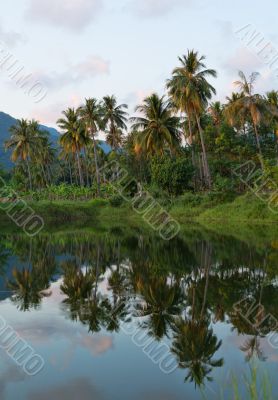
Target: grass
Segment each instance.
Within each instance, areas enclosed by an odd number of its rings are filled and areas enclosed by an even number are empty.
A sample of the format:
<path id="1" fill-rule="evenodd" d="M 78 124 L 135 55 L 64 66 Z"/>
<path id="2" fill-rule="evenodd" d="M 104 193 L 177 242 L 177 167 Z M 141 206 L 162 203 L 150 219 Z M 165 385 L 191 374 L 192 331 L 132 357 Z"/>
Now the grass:
<path id="1" fill-rule="evenodd" d="M 224 222 L 240 222 L 256 224 L 274 224 L 278 222 L 278 206 L 276 214 L 268 207 L 267 198 L 263 201 L 252 194 L 247 194 L 247 195 L 238 197 L 234 201 L 218 205 L 205 211 L 199 215 L 199 221 L 210 220 L 220 220 Z"/>
<path id="2" fill-rule="evenodd" d="M 201 194 L 186 193 L 173 201 L 166 204 L 163 199 L 162 203 L 172 217 L 180 223 L 182 233 L 187 232 L 190 227 L 197 227 L 201 231 L 206 230 L 221 234 L 234 236 L 241 240 L 256 238 L 271 239 L 278 235 L 278 215 L 270 211 L 266 203 L 260 200 L 251 194 L 235 198 L 232 194 L 213 193 Z M 112 226 L 124 228 L 129 227 L 150 230 L 151 228 L 146 224 L 141 216 L 137 214 L 127 202 L 118 207 L 113 207 L 108 200 L 100 199 L 95 199 L 86 202 L 82 201 L 38 201 L 30 202 L 29 206 L 45 221 L 46 230 L 51 231 L 59 230 L 91 228 L 98 230 L 109 230 Z M 3 210 L 0 210 L 0 227 L 1 231 L 18 230 L 17 226 L 13 223 Z"/>
<path id="3" fill-rule="evenodd" d="M 224 394 L 226 389 L 224 387 L 220 396 L 220 399 L 241 400 L 274 400 L 271 381 L 268 374 L 262 370 L 262 368 L 259 369 L 255 364 L 250 365 L 250 369 L 248 374 L 243 374 L 241 378 L 237 378 L 233 373 L 231 377 L 231 382 L 229 386 L 231 386 L 233 394 L 230 398 L 228 394 Z"/>

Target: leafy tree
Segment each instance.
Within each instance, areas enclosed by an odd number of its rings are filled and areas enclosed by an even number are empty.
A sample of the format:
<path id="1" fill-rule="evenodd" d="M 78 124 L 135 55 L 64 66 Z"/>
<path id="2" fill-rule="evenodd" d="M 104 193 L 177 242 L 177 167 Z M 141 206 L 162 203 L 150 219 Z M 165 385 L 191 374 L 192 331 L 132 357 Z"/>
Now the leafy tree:
<path id="1" fill-rule="evenodd" d="M 236 119 L 240 116 L 246 121 L 246 117 L 248 114 L 251 119 L 255 135 L 257 147 L 262 168 L 264 168 L 263 157 L 260 139 L 259 136 L 258 128 L 263 118 L 265 118 L 268 111 L 268 108 L 266 104 L 261 95 L 254 93 L 254 84 L 259 74 L 255 72 L 250 75 L 249 80 L 241 70 L 239 73 L 240 80 L 233 82 L 239 89 L 241 94 L 238 99 L 229 104 L 226 108 L 226 114 L 232 125 Z"/>
<path id="2" fill-rule="evenodd" d="M 82 187 L 84 184 L 84 180 L 82 171 L 81 166 L 80 155 L 81 151 L 84 147 L 88 141 L 85 133 L 84 126 L 80 122 L 78 115 L 75 109 L 70 108 L 63 112 L 64 118 L 60 118 L 57 122 L 58 126 L 62 129 L 63 132 L 61 136 L 59 141 L 65 152 L 72 154 L 76 157 L 78 168 L 80 183 Z"/>
<path id="3" fill-rule="evenodd" d="M 111 146 L 114 151 L 118 149 L 122 145 L 122 140 L 123 130 L 127 129 L 126 121 L 127 123 L 127 111 L 123 111 L 129 107 L 125 104 L 117 105 L 117 100 L 115 96 L 105 96 L 103 99 L 102 110 L 103 108 L 103 124 L 105 128 L 106 126 L 107 131 L 107 135 L 106 139 L 107 143 Z"/>
<path id="4" fill-rule="evenodd" d="M 195 50 L 188 50 L 187 54 L 179 58 L 181 66 L 174 69 L 171 79 L 167 81 L 167 87 L 172 98 L 176 108 L 186 113 L 188 117 L 190 136 L 190 144 L 192 144 L 193 138 L 192 128 L 191 124 L 195 120 L 199 132 L 201 143 L 203 158 L 205 181 L 208 188 L 211 188 L 211 176 L 208 162 L 204 136 L 200 120 L 201 116 L 208 104 L 208 102 L 216 92 L 212 85 L 207 81 L 207 77 L 216 77 L 216 71 L 212 69 L 207 69 L 204 63 L 205 57 L 200 55 Z"/>
<path id="5" fill-rule="evenodd" d="M 164 155 L 166 150 L 171 154 L 178 151 L 180 145 L 181 135 L 179 119 L 173 115 L 173 110 L 172 105 L 169 100 L 165 100 L 164 96 L 160 98 L 157 94 L 153 94 L 144 100 L 143 105 L 136 106 L 136 111 L 143 115 L 139 117 L 135 117 L 131 119 L 133 123 L 132 129 L 138 132 L 138 139 L 137 143 L 149 157 L 156 155 Z"/>
<path id="6" fill-rule="evenodd" d="M 194 170 L 192 165 L 186 157 L 170 158 L 166 156 L 162 158 L 157 157 L 152 159 L 151 169 L 152 181 L 156 185 L 166 191 L 171 195 L 177 195 L 181 194 L 186 190 L 192 189 L 192 179 Z"/>
<path id="7" fill-rule="evenodd" d="M 85 104 L 78 109 L 78 113 L 81 119 L 84 123 L 89 136 L 93 140 L 94 151 L 95 169 L 96 173 L 97 187 L 98 196 L 100 197 L 100 178 L 98 160 L 97 147 L 96 136 L 98 132 L 102 126 L 102 111 L 99 102 L 94 98 L 90 98 L 85 100 Z"/>

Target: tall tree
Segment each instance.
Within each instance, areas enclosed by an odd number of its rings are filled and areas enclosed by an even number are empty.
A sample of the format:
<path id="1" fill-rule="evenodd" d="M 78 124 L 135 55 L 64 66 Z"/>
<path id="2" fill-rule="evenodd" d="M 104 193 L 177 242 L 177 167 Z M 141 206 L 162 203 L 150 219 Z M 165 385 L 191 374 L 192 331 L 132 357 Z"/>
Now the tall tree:
<path id="1" fill-rule="evenodd" d="M 226 114 L 231 124 L 233 124 L 235 120 L 239 116 L 244 116 L 249 115 L 252 123 L 255 135 L 256 143 L 260 161 L 262 168 L 264 169 L 263 157 L 258 128 L 262 120 L 268 112 L 266 102 L 264 102 L 262 96 L 254 93 L 254 85 L 259 73 L 255 72 L 251 74 L 248 79 L 243 72 L 239 71 L 240 80 L 234 82 L 235 86 L 239 88 L 241 94 L 238 99 L 231 104 L 226 107 Z"/>
<path id="2" fill-rule="evenodd" d="M 65 111 L 63 111 L 64 118 L 60 118 L 57 122 L 58 126 L 62 129 L 63 132 L 60 138 L 60 143 L 64 149 L 65 153 L 72 153 L 76 157 L 79 175 L 80 185 L 83 186 L 84 182 L 82 170 L 81 166 L 80 155 L 81 151 L 86 143 L 86 136 L 84 132 L 84 128 L 81 123 L 78 117 L 78 114 L 74 108 L 69 108 Z"/>
<path id="3" fill-rule="evenodd" d="M 188 118 L 190 137 L 190 144 L 192 144 L 193 138 L 192 125 L 193 121 L 196 121 L 199 133 L 202 148 L 204 175 L 205 177 L 206 185 L 210 188 L 212 184 L 205 143 L 203 131 L 200 120 L 200 117 L 207 107 L 209 101 L 216 92 L 213 86 L 207 81 L 207 77 L 216 77 L 217 75 L 215 70 L 211 69 L 207 69 L 205 63 L 204 65 L 205 56 L 199 56 L 198 52 L 193 50 L 188 50 L 187 54 L 179 58 L 181 66 L 174 69 L 171 79 L 167 81 L 167 87 L 174 103 L 179 110 L 186 113 Z"/>
<path id="4" fill-rule="evenodd" d="M 278 91 L 273 90 L 271 91 L 266 93 L 266 100 L 269 106 L 270 111 L 269 118 L 269 122 L 273 131 L 274 136 L 276 139 L 276 145 L 277 163 L 278 165 Z"/>
<path id="5" fill-rule="evenodd" d="M 81 119 L 84 123 L 87 131 L 89 135 L 93 142 L 94 148 L 94 153 L 95 165 L 97 184 L 97 193 L 100 198 L 100 178 L 98 161 L 97 146 L 96 138 L 97 132 L 101 129 L 102 125 L 102 112 L 99 102 L 94 98 L 90 98 L 85 100 L 85 104 L 78 109 L 78 114 L 80 115 Z"/>
<path id="6" fill-rule="evenodd" d="M 11 139 L 5 142 L 5 149 L 13 149 L 11 158 L 14 163 L 19 160 L 25 162 L 23 163 L 27 166 L 27 170 L 30 190 L 32 190 L 32 180 L 30 167 L 31 155 L 36 146 L 38 133 L 37 131 L 38 127 L 38 123 L 34 121 L 30 122 L 26 119 L 22 119 L 17 121 L 16 125 L 10 127 Z"/>
<path id="7" fill-rule="evenodd" d="M 125 104 L 117 105 L 117 100 L 115 96 L 105 96 L 103 99 L 102 109 L 103 107 L 103 123 L 107 131 L 107 137 L 106 142 L 111 146 L 114 151 L 118 149 L 122 143 L 122 136 L 123 130 L 127 129 L 126 123 L 127 121 L 127 112 L 124 110 L 129 107 Z"/>
<path id="8" fill-rule="evenodd" d="M 167 148 L 171 153 L 179 148 L 181 139 L 180 121 L 177 117 L 173 115 L 173 110 L 171 102 L 163 97 L 159 97 L 157 94 L 153 94 L 144 100 L 143 104 L 136 107 L 136 111 L 142 114 L 143 116 L 131 118 L 133 124 L 132 129 L 139 133 L 137 137 L 142 148 L 149 157 L 156 154 L 163 155 Z"/>

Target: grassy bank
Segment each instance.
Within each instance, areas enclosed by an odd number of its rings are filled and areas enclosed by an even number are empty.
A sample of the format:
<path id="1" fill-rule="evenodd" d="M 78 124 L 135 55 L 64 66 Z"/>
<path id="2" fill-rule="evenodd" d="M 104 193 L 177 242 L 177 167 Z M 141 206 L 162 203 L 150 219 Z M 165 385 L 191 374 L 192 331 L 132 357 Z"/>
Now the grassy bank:
<path id="1" fill-rule="evenodd" d="M 181 222 L 191 220 L 197 221 L 201 223 L 206 222 L 215 222 L 223 224 L 230 223 L 242 223 L 263 224 L 274 224 L 278 222 L 278 206 L 276 214 L 268 207 L 267 198 L 263 201 L 252 194 L 236 197 L 232 194 L 228 195 L 227 194 L 209 193 L 211 194 L 197 195 L 187 194 L 181 197 L 174 202 L 170 209 L 171 215 Z"/>
<path id="2" fill-rule="evenodd" d="M 224 233 L 230 232 L 238 235 L 241 231 L 241 236 L 246 235 L 250 228 L 258 230 L 262 233 L 264 232 L 264 226 L 268 226 L 269 231 L 277 232 L 278 213 L 274 213 L 269 209 L 267 204 L 251 194 L 235 198 L 233 195 L 225 195 L 217 193 L 198 195 L 188 193 L 172 201 L 161 200 L 163 207 L 168 210 L 171 216 L 181 224 L 182 230 L 186 230 L 190 223 L 198 224 L 211 230 Z M 144 221 L 142 217 L 135 212 L 129 204 L 125 202 L 120 206 L 113 208 L 108 200 L 93 200 L 85 202 L 79 201 L 63 201 L 42 201 L 30 202 L 29 205 L 36 213 L 42 217 L 48 230 L 63 229 L 71 228 L 82 229 L 86 227 L 95 228 L 99 230 L 105 230 L 114 226 L 119 227 L 140 227 L 140 229 L 150 229 Z M 0 212 L 0 228 L 4 230 L 17 228 L 2 209 Z M 238 229 L 240 224 L 241 230 Z"/>

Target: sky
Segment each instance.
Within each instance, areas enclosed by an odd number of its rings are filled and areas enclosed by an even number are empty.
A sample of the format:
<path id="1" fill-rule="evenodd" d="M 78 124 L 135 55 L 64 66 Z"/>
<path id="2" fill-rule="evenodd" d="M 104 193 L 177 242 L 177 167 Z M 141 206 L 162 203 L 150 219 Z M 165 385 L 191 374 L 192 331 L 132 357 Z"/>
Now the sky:
<path id="1" fill-rule="evenodd" d="M 16 118 L 34 118 L 47 125 L 55 127 L 62 111 L 68 107 L 78 107 L 88 97 L 101 98 L 106 95 L 115 94 L 119 102 L 128 104 L 130 115 L 134 113 L 135 106 L 151 93 L 165 94 L 165 81 L 169 78 L 174 67 L 179 66 L 178 57 L 186 53 L 188 49 L 194 49 L 205 55 L 207 67 L 217 69 L 218 78 L 210 80 L 217 91 L 216 99 L 224 101 L 234 88 L 233 83 L 237 78 L 238 70 L 242 70 L 247 74 L 256 71 L 261 72 L 255 89 L 261 93 L 267 90 L 278 89 L 278 76 L 251 47 L 247 45 L 238 31 L 249 24 L 278 51 L 278 38 L 277 19 L 278 5 L 277 0 L 235 0 L 231 1 L 219 0 L 13 0 L 2 4 L 0 20 L 0 87 L 2 102 L 0 109 Z M 25 76 L 29 76 L 26 86 L 22 87 L 18 79 Z"/>

